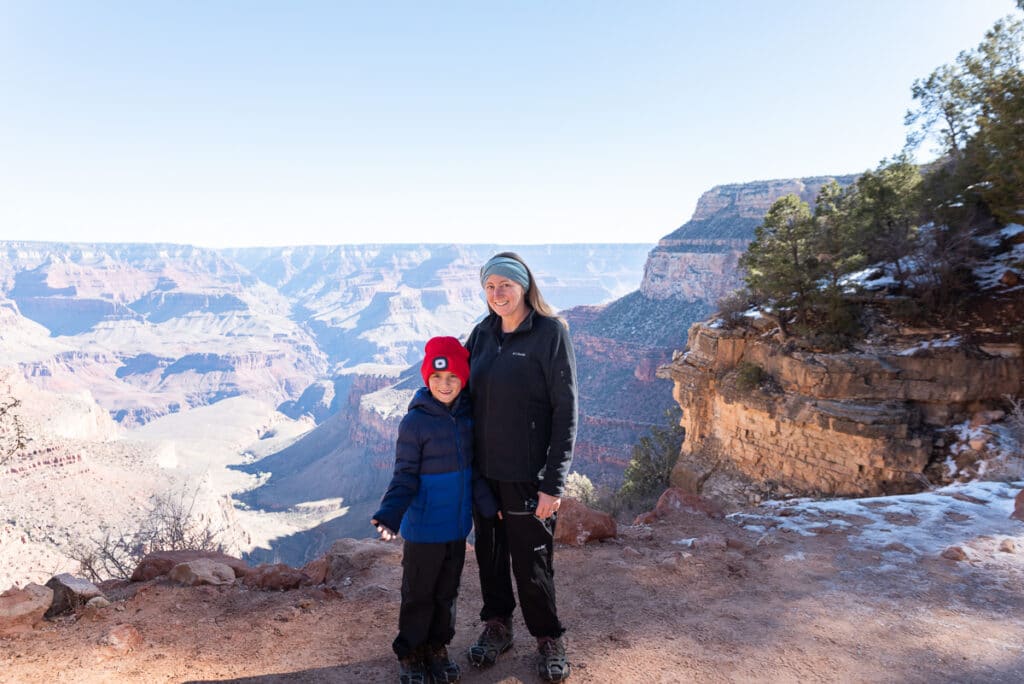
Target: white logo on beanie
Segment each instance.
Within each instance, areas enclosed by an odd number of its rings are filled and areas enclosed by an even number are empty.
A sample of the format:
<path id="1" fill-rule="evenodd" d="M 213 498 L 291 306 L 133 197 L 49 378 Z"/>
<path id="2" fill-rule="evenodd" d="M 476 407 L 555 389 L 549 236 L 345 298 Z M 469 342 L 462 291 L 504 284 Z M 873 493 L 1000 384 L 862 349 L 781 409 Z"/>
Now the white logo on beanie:
<path id="1" fill-rule="evenodd" d="M 433 361 L 433 366 L 434 370 L 447 370 L 449 366 L 447 358 L 443 357 L 436 357 Z"/>

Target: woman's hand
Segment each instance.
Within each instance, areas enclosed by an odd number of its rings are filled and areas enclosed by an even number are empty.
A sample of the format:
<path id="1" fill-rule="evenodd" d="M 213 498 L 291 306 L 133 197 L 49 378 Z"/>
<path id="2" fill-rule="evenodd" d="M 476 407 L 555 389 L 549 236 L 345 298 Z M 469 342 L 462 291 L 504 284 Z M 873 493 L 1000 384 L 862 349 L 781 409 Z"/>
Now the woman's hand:
<path id="1" fill-rule="evenodd" d="M 538 503 L 535 514 L 539 519 L 547 519 L 560 508 L 561 498 L 552 496 L 543 492 L 538 492 Z"/>
<path id="2" fill-rule="evenodd" d="M 377 519 L 372 519 L 370 524 L 374 525 L 383 540 L 388 541 L 393 539 L 398 535 L 385 525 L 379 523 Z"/>

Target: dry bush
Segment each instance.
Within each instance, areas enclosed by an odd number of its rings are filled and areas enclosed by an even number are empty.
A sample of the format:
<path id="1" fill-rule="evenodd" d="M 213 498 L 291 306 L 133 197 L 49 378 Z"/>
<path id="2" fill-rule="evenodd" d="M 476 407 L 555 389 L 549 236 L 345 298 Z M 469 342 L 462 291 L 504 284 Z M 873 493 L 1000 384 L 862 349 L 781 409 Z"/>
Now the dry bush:
<path id="1" fill-rule="evenodd" d="M 220 540 L 222 531 L 214 526 L 211 520 L 197 514 L 195 510 L 197 491 L 190 496 L 183 490 L 177 493 L 169 491 L 152 497 L 150 507 L 136 528 L 128 530 L 106 526 L 102 527 L 98 536 L 91 537 L 87 542 L 73 542 L 70 557 L 81 565 L 81 571 L 94 581 L 130 578 L 135 568 L 145 555 L 154 551 L 177 550 L 224 551 L 224 545 Z"/>
<path id="2" fill-rule="evenodd" d="M 20 400 L 8 396 L 7 400 L 0 401 L 0 465 L 8 463 L 16 452 L 25 448 L 28 443 L 28 438 L 22 421 L 15 411 L 20 405 Z"/>
<path id="3" fill-rule="evenodd" d="M 588 506 L 593 506 L 598 498 L 592 481 L 586 475 L 573 471 L 568 474 L 566 481 L 564 495 Z"/>

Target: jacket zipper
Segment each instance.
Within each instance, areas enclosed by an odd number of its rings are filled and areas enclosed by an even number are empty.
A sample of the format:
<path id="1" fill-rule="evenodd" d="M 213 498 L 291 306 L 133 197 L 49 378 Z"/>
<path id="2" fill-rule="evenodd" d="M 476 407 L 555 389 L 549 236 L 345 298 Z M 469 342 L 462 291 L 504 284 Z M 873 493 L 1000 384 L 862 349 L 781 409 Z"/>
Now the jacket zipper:
<path id="1" fill-rule="evenodd" d="M 460 525 L 461 523 L 461 516 L 464 504 L 464 489 L 466 473 L 459 431 L 458 421 L 455 415 L 451 415 L 455 436 L 456 451 L 457 463 L 459 471 L 459 480 L 458 509 L 460 517 Z"/>

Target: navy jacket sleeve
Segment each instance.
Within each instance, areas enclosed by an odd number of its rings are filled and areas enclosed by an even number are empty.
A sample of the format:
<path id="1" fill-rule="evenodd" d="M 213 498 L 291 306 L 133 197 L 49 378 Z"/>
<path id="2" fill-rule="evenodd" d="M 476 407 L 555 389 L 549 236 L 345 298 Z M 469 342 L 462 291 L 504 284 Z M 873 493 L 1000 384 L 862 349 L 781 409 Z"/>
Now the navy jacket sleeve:
<path id="1" fill-rule="evenodd" d="M 578 412 L 575 357 L 567 327 L 561 321 L 556 321 L 557 334 L 553 336 L 547 366 L 547 383 L 552 412 L 551 437 L 547 460 L 539 490 L 558 498 L 563 495 L 567 477 L 571 464 L 577 428 Z"/>
<path id="2" fill-rule="evenodd" d="M 396 457 L 393 477 L 382 499 L 380 507 L 373 517 L 394 532 L 398 531 L 405 513 L 417 494 L 420 484 L 420 471 L 422 451 L 419 437 L 415 428 L 414 414 L 410 413 L 403 418 L 400 424 L 396 446 Z"/>
<path id="3" fill-rule="evenodd" d="M 476 512 L 480 515 L 486 518 L 491 518 L 498 514 L 498 502 L 491 489 L 483 477 L 475 467 L 473 470 L 472 489 L 474 505 Z"/>

